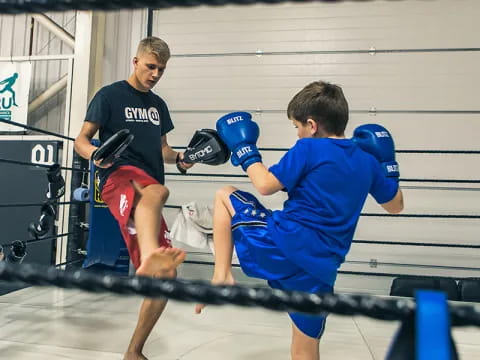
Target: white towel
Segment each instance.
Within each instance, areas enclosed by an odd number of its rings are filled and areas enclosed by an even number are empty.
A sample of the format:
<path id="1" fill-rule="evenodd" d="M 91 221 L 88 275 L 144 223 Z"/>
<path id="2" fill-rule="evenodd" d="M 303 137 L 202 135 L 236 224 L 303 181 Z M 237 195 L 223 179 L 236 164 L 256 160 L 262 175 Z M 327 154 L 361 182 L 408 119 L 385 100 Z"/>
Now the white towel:
<path id="1" fill-rule="evenodd" d="M 194 201 L 182 206 L 180 211 L 175 220 L 170 231 L 170 239 L 190 246 L 196 248 L 208 250 L 214 255 L 213 232 L 213 207 L 202 204 L 198 204 Z M 233 249 L 233 261 L 238 263 L 238 260 L 235 249 Z"/>
<path id="2" fill-rule="evenodd" d="M 190 203 L 183 205 L 172 226 L 170 233 L 171 238 L 176 241 L 196 248 L 209 249 L 213 254 L 213 241 L 212 237 L 213 231 L 213 207 L 193 202 Z"/>

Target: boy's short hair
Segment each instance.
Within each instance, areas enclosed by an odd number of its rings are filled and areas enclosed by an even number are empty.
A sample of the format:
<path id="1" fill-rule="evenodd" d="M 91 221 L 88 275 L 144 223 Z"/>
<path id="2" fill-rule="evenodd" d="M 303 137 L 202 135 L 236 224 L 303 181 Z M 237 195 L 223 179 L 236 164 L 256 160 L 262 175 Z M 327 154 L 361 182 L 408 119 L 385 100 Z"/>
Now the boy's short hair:
<path id="1" fill-rule="evenodd" d="M 166 64 L 170 57 L 170 51 L 167 43 L 161 39 L 153 36 L 150 36 L 145 38 L 140 41 L 137 50 L 137 55 L 142 54 L 154 54 L 158 59 L 162 63 Z"/>
<path id="2" fill-rule="evenodd" d="M 287 112 L 288 118 L 305 124 L 309 118 L 313 120 L 328 134 L 343 135 L 348 121 L 349 113 L 348 104 L 340 86 L 322 81 L 318 81 L 310 83 L 306 86 L 292 98 L 288 105 Z"/>

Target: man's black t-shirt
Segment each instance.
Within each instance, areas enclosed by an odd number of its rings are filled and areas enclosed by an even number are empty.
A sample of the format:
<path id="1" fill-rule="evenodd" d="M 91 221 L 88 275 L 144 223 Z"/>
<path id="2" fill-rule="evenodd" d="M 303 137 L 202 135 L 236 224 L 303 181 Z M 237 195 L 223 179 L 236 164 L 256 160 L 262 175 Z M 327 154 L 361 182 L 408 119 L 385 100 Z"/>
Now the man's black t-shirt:
<path id="1" fill-rule="evenodd" d="M 105 169 L 99 169 L 100 189 L 110 174 L 120 166 L 125 165 L 131 165 L 142 169 L 164 185 L 164 166 L 161 148 L 161 137 L 173 129 L 173 125 L 166 103 L 158 96 L 151 91 L 145 92 L 138 91 L 126 81 L 120 81 L 104 87 L 98 91 L 90 103 L 84 120 L 100 124 L 99 135 L 101 144 L 121 129 L 129 129 L 134 136 L 134 140 L 114 163 L 112 167 Z"/>

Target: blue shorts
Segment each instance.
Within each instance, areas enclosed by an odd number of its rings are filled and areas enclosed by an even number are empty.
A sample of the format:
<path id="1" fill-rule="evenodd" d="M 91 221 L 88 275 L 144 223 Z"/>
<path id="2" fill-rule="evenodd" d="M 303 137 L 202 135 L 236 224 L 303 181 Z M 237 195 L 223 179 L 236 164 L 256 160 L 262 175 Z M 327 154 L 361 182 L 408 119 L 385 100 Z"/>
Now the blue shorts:
<path id="1" fill-rule="evenodd" d="M 230 200 L 235 211 L 232 221 L 232 231 L 235 248 L 242 269 L 246 275 L 267 280 L 270 287 L 285 290 L 294 290 L 312 293 L 333 293 L 333 286 L 314 277 L 288 259 L 276 245 L 269 234 L 267 220 L 271 215 L 271 210 L 267 209 L 250 193 L 237 190 L 230 195 Z M 324 331 L 326 315 L 310 315 L 299 313 L 288 313 L 292 320 L 299 329 L 308 336 L 315 338 L 320 338 Z"/>

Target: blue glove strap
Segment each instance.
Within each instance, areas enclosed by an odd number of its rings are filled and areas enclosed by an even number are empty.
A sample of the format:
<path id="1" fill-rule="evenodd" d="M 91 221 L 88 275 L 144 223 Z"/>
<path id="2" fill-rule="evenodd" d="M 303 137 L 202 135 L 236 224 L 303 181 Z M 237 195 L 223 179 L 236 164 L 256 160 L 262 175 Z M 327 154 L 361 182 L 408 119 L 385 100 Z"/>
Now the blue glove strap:
<path id="1" fill-rule="evenodd" d="M 262 159 L 260 154 L 257 155 L 259 156 L 253 156 L 250 158 L 249 158 L 241 164 L 243 170 L 246 172 L 249 166 L 253 164 L 258 162 L 262 162 Z"/>
<path id="2" fill-rule="evenodd" d="M 384 169 L 387 176 L 388 177 L 394 177 L 398 178 L 399 176 L 399 167 L 397 162 L 395 161 L 392 161 L 388 162 L 383 162 L 382 165 Z"/>
<path id="3" fill-rule="evenodd" d="M 244 144 L 236 149 L 232 152 L 231 161 L 234 166 L 242 165 L 242 168 L 245 172 L 247 168 L 254 163 L 263 161 L 262 160 L 261 156 L 255 144 Z"/>

